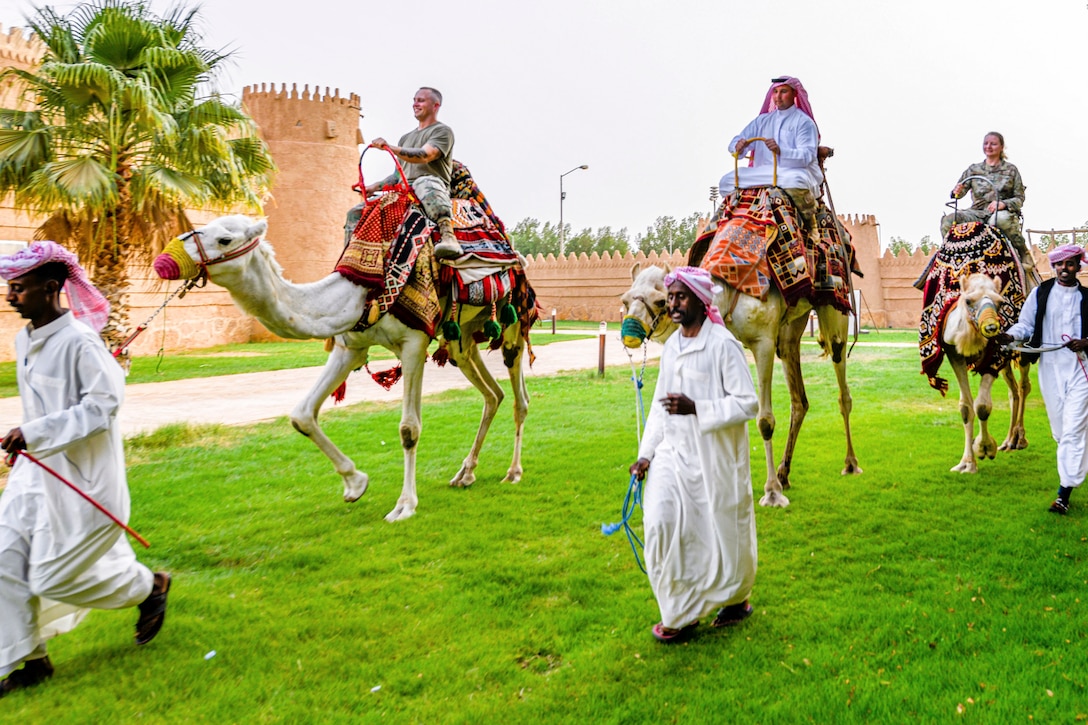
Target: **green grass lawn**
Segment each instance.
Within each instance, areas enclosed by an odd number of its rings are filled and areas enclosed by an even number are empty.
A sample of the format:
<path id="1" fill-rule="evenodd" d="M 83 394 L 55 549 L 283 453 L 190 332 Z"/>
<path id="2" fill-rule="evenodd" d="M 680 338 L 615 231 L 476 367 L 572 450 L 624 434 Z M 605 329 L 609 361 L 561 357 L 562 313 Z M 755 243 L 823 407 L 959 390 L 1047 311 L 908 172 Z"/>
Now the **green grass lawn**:
<path id="1" fill-rule="evenodd" d="M 128 384 L 162 382 L 186 379 L 279 370 L 324 365 L 328 356 L 324 351 L 324 341 L 297 341 L 246 343 L 224 345 L 190 351 L 166 352 L 162 355 L 134 357 L 127 379 Z M 552 342 L 581 339 L 597 334 L 583 324 L 581 328 L 570 326 L 569 330 L 586 330 L 586 334 L 551 334 L 550 321 L 547 330 L 535 327 L 531 340 L 534 347 L 546 345 Z M 0 362 L 0 397 L 12 397 L 18 395 L 15 367 L 15 362 Z M 391 360 L 395 355 L 384 348 L 376 346 L 371 349 L 371 361 Z M 432 343 L 432 353 L 438 344 Z"/>
<path id="2" fill-rule="evenodd" d="M 3 699 L 2 710 L 9 722 L 454 722 L 757 723 L 1077 721 L 1088 714 L 1085 671 L 1088 497 L 1075 494 L 1069 517 L 1046 513 L 1056 487 L 1054 449 L 1037 394 L 1027 411 L 1030 448 L 983 462 L 974 477 L 947 472 L 959 459 L 963 439 L 954 397 L 941 398 L 920 375 L 917 349 L 858 346 L 851 357 L 855 444 L 864 475 L 840 477 L 844 449 L 832 366 L 805 349 L 810 410 L 794 461 L 789 509 L 757 509 L 760 567 L 752 600 L 757 614 L 733 630 L 704 629 L 688 644 L 662 646 L 649 635 L 658 611 L 622 535 L 602 537 L 600 524 L 617 520 L 635 450 L 635 404 L 628 369 L 529 380 L 532 402 L 525 434 L 524 480 L 518 485 L 499 484 L 509 463 L 512 425 L 508 400 L 495 421 L 472 489 L 447 488 L 474 433 L 480 402 L 472 391 L 454 391 L 427 400 L 418 460 L 419 508 L 416 517 L 391 526 L 382 519 L 399 495 L 403 463 L 397 433 L 400 406 L 365 404 L 327 414 L 327 430 L 372 478 L 369 492 L 355 505 L 342 503 L 340 482 L 325 457 L 284 421 L 243 428 L 169 428 L 128 442 L 134 526 L 154 544 L 140 559 L 175 576 L 166 625 L 157 641 L 141 649 L 131 645 L 135 611 L 92 613 L 77 630 L 50 643 L 57 674 L 47 685 Z M 788 424 L 784 390 L 776 397 L 780 432 Z M 1003 406 L 992 416 L 999 441 L 1008 418 Z M 752 461 L 762 461 L 762 445 L 752 427 Z M 758 499 L 765 472 L 752 470 Z"/>

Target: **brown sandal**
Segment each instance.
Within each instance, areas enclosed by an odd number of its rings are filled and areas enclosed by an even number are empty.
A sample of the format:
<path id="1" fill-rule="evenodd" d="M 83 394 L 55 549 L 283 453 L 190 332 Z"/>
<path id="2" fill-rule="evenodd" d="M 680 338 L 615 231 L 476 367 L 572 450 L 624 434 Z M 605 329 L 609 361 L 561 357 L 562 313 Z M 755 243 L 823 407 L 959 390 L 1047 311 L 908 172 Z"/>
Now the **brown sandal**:
<path id="1" fill-rule="evenodd" d="M 155 583 L 152 592 L 145 601 L 138 605 L 140 616 L 136 624 L 135 641 L 137 645 L 143 645 L 149 643 L 159 632 L 164 622 L 167 598 L 171 584 L 171 577 L 169 573 L 163 572 L 155 572 Z"/>

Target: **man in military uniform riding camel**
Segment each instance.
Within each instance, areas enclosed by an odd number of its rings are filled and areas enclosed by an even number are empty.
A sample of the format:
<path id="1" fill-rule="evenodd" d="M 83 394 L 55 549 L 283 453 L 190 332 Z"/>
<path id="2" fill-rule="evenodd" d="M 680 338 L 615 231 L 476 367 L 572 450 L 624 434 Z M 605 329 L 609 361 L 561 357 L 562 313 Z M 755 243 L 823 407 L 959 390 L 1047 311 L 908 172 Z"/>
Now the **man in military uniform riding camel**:
<path id="1" fill-rule="evenodd" d="M 379 137 L 370 142 L 372 147 L 390 150 L 404 165 L 405 177 L 422 204 L 424 213 L 436 224 L 441 235 L 441 242 L 435 246 L 435 255 L 440 258 L 455 258 L 461 256 L 462 249 L 454 234 L 450 193 L 450 185 L 453 160 L 454 133 L 450 127 L 436 119 L 442 103 L 442 94 L 434 88 L 422 87 L 416 93 L 413 100 L 413 114 L 418 122 L 418 127 L 400 137 L 396 146 Z M 391 176 L 366 186 L 365 195 L 374 193 L 399 181 L 399 173 L 395 172 Z M 346 226 L 346 241 L 350 241 L 350 236 L 361 215 L 364 204 L 360 204 L 349 211 Z"/>

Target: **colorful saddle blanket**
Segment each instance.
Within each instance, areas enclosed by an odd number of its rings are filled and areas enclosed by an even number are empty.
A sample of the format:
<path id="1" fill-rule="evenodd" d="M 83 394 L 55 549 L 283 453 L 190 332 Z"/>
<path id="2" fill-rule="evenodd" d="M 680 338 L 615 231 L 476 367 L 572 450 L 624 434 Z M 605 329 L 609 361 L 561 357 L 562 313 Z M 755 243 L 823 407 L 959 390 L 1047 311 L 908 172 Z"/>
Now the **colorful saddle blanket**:
<path id="1" fill-rule="evenodd" d="M 997 229 L 981 222 L 970 222 L 953 226 L 931 261 L 923 290 L 923 307 L 919 328 L 919 346 L 923 373 L 927 376 L 930 385 L 944 395 L 948 388 L 948 381 L 937 375 L 944 358 L 941 331 L 948 312 L 960 297 L 959 281 L 974 273 L 983 273 L 1001 280 L 1000 291 L 1006 301 L 998 310 L 1002 330 L 1015 323 L 1026 298 L 1025 280 L 1018 256 L 1011 244 Z M 997 374 L 1011 357 L 992 340 L 979 359 L 969 364 L 969 368 L 980 374 Z"/>
<path id="2" fill-rule="evenodd" d="M 451 198 L 453 205 L 455 234 L 464 251 L 463 256 L 451 262 L 452 266 L 476 266 L 482 263 L 499 267 L 521 264 L 505 231 L 505 226 L 493 210 L 466 167 L 454 159 L 451 180 Z"/>
<path id="3" fill-rule="evenodd" d="M 806 244 L 809 269 L 813 279 L 812 305 L 830 305 L 844 314 L 850 314 L 852 309 L 850 273 L 863 276 L 857 263 L 847 230 L 842 226 L 824 203 L 820 200 L 817 211 L 817 222 L 819 230 L 819 241 L 815 246 Z"/>
<path id="4" fill-rule="evenodd" d="M 460 286 L 456 300 L 476 304 L 468 298 L 483 300 L 487 304 L 505 296 L 519 286 L 509 272 L 510 267 L 520 267 L 520 259 L 514 251 L 503 226 L 465 167 L 454 160 L 453 205 L 455 233 L 466 253 L 455 266 L 461 267 L 460 273 L 449 274 L 447 265 L 438 263 L 433 253 L 433 244 L 439 239 L 436 227 L 423 213 L 413 193 L 403 187 L 389 192 L 366 206 L 335 269 L 340 274 L 356 284 L 371 288 L 363 317 L 354 330 L 361 331 L 373 325 L 388 311 L 407 325 L 435 337 L 442 318 L 442 302 L 455 280 Z M 535 295 L 526 280 L 520 301 L 535 310 Z"/>
<path id="5" fill-rule="evenodd" d="M 813 281 L 809 272 L 805 246 L 799 221 L 788 196 L 780 189 L 773 186 L 737 190 L 724 199 L 718 211 L 718 225 L 712 225 L 696 243 L 697 248 L 705 237 L 713 235 L 706 247 L 707 251 L 699 266 L 739 291 L 764 301 L 772 283 L 780 290 L 788 304 L 792 305 L 803 299 L 812 297 Z"/>

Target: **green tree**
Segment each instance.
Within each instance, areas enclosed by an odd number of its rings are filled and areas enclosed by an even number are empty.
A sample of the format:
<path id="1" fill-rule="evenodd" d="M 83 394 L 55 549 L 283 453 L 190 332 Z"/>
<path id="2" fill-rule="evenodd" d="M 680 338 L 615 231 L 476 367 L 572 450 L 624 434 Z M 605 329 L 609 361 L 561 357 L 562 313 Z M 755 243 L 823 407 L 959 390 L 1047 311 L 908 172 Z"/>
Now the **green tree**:
<path id="1" fill-rule="evenodd" d="M 129 323 L 124 297 L 128 287 L 128 265 L 139 255 L 150 255 L 169 239 L 190 228 L 184 209 L 207 207 L 260 209 L 275 166 L 251 119 L 238 106 L 225 102 L 211 87 L 228 54 L 203 48 L 197 26 L 198 10 L 177 6 L 158 17 L 144 1 L 92 0 L 62 15 L 51 7 L 40 8 L 28 24 L 46 48 L 39 67 L 30 71 L 8 68 L 0 77 L 22 85 L 25 110 L 0 109 L 0 193 L 13 192 L 16 207 L 47 218 L 35 236 L 52 239 L 76 250 L 95 283 L 111 301 L 111 317 L 103 335 L 112 344 L 122 340 Z"/>
<path id="2" fill-rule="evenodd" d="M 634 244 L 635 248 L 645 253 L 652 251 L 665 252 L 689 250 L 695 240 L 697 226 L 701 217 L 697 212 L 678 220 L 670 216 L 658 217 L 653 224 L 649 227 L 644 235 L 637 235 Z"/>
<path id="3" fill-rule="evenodd" d="M 912 254 L 915 249 L 919 249 L 925 254 L 929 254 L 936 250 L 939 245 L 932 243 L 930 235 L 924 235 L 917 245 L 910 242 L 901 237 L 892 236 L 888 248 L 894 255 L 898 255 L 902 253 L 908 254 Z"/>
<path id="4" fill-rule="evenodd" d="M 565 254 L 596 253 L 602 255 L 606 252 L 619 251 L 626 254 L 631 248 L 627 228 L 614 232 L 611 227 L 601 227 L 595 232 L 588 227 L 574 235 L 570 226 L 565 224 Z M 507 231 L 515 249 L 524 254 L 559 255 L 560 247 L 558 225 L 554 226 L 549 223 L 542 223 L 534 218 L 525 218 Z"/>
<path id="5" fill-rule="evenodd" d="M 512 229 L 508 228 L 507 232 L 515 249 L 526 255 L 536 254 L 545 255 L 549 254 L 558 255 L 559 251 L 559 241 L 558 228 L 548 223 L 542 223 L 536 218 L 525 218 L 516 224 Z"/>
<path id="6" fill-rule="evenodd" d="M 594 233 L 589 227 L 572 236 L 568 233 L 565 246 L 566 253 L 580 254 L 584 253 L 588 255 L 595 252 L 599 255 L 609 252 L 617 251 L 624 253 L 631 251 L 628 234 L 626 227 L 614 233 L 610 227 L 601 227 Z"/>

